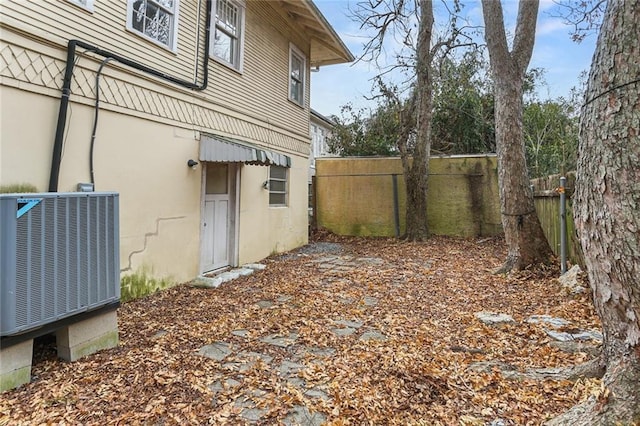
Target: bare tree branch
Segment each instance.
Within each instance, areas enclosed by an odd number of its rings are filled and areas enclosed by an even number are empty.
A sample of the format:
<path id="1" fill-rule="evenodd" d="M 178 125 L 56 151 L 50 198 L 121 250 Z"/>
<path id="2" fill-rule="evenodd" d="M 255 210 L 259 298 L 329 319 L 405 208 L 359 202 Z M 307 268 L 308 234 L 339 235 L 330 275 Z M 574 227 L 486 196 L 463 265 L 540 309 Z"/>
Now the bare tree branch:
<path id="1" fill-rule="evenodd" d="M 561 7 L 565 13 L 555 14 L 550 14 L 550 16 L 563 19 L 564 24 L 574 26 L 571 35 L 572 40 L 579 43 L 587 36 L 597 32 L 599 29 L 603 18 L 606 5 L 606 0 L 582 0 L 580 1 L 554 0 L 554 3 Z"/>

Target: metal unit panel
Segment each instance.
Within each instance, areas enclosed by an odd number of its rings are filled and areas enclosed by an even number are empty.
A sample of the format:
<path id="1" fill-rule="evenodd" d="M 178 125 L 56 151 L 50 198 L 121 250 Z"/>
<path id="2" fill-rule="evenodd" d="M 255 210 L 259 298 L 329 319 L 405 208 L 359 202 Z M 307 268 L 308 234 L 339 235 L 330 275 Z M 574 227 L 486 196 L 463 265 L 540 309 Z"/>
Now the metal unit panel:
<path id="1" fill-rule="evenodd" d="M 79 313 L 96 309 L 120 299 L 118 193 L 45 193 L 40 194 L 0 194 L 0 336 L 19 334 L 41 326 Z"/>

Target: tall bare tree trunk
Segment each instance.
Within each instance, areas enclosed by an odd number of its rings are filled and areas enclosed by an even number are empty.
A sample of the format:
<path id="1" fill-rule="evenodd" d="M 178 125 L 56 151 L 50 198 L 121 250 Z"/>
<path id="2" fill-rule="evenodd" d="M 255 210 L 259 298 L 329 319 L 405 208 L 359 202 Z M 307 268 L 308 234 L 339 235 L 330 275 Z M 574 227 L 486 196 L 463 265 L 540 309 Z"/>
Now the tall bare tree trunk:
<path id="1" fill-rule="evenodd" d="M 485 38 L 487 43 L 495 89 L 495 119 L 496 147 L 498 158 L 498 174 L 503 227 L 508 250 L 507 259 L 498 272 L 508 272 L 514 269 L 522 269 L 530 265 L 549 262 L 552 253 L 537 216 L 527 171 L 522 119 L 523 111 L 522 89 L 524 76 L 532 54 L 535 37 L 536 22 L 539 0 L 521 1 L 519 5 L 515 38 L 512 51 L 509 51 L 505 33 L 502 7 L 499 0 L 482 0 L 485 29 Z"/>
<path id="2" fill-rule="evenodd" d="M 420 21 L 417 48 L 415 97 L 416 117 L 416 139 L 412 150 L 408 150 L 406 133 L 399 138 L 398 146 L 401 156 L 404 172 L 405 185 L 407 193 L 406 230 L 405 236 L 408 240 L 419 241 L 428 238 L 427 203 L 429 156 L 431 144 L 431 127 L 433 102 L 432 96 L 431 54 L 430 49 L 434 18 L 432 0 L 420 0 Z"/>
<path id="3" fill-rule="evenodd" d="M 604 336 L 602 359 L 606 369 L 603 379 L 603 388 L 599 395 L 555 419 L 552 423 L 564 425 L 625 425 L 640 424 L 640 80 L 640 44 L 638 40 L 638 24 L 640 20 L 640 2 L 636 0 L 609 0 L 591 68 L 585 104 L 581 114 L 580 139 L 575 198 L 574 214 L 587 268 L 595 306 L 602 321 Z"/>

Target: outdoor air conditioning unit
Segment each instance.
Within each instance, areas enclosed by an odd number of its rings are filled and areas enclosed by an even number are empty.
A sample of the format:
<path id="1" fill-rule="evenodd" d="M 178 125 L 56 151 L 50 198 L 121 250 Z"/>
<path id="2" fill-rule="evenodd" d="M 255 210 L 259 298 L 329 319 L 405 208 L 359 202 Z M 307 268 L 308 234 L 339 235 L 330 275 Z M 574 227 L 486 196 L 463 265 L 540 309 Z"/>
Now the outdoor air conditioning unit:
<path id="1" fill-rule="evenodd" d="M 0 194 L 0 336 L 16 335 L 65 318 L 119 301 L 120 295 L 119 250 L 119 201 L 117 193 L 43 193 L 39 194 Z"/>

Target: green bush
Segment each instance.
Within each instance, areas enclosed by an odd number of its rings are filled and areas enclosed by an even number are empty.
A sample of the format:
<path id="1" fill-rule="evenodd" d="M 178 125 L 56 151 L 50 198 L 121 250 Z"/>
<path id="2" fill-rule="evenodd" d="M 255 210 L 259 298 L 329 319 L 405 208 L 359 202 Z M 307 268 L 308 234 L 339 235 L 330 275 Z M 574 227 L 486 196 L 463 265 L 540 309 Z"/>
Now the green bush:
<path id="1" fill-rule="evenodd" d="M 19 183 L 15 184 L 0 185 L 0 193 L 31 193 L 38 192 L 37 188 L 33 185 L 28 183 Z"/>
<path id="2" fill-rule="evenodd" d="M 150 275 L 145 268 L 135 273 L 121 277 L 121 301 L 125 302 L 143 297 L 145 296 L 170 287 L 176 283 L 167 278 L 157 279 L 150 276 Z"/>

